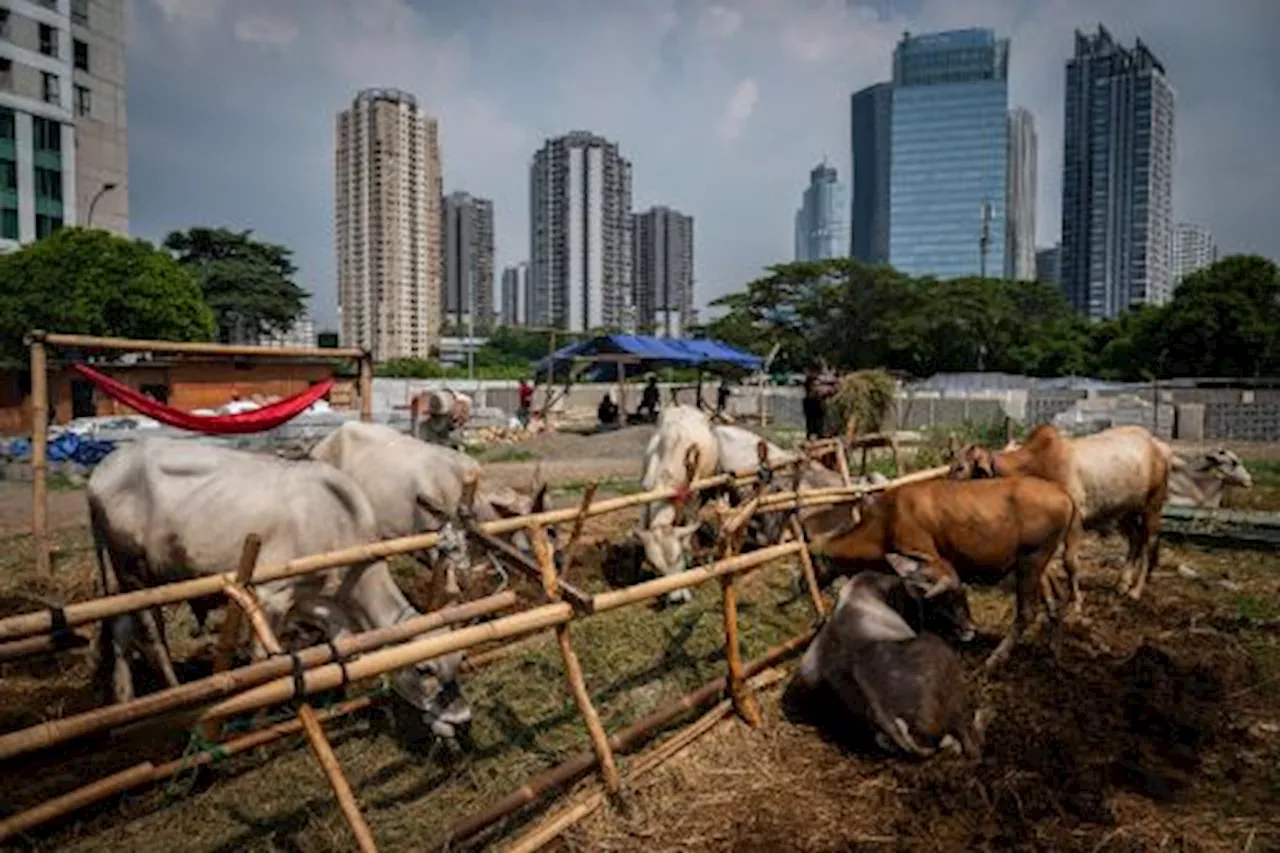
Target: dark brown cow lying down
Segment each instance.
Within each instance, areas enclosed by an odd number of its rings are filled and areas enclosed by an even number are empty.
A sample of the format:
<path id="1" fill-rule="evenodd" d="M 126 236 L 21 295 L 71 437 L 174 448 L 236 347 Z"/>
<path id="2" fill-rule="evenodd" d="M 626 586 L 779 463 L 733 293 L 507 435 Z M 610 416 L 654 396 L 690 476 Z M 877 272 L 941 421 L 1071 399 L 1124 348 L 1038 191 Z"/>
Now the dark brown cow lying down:
<path id="1" fill-rule="evenodd" d="M 826 682 L 849 712 L 878 729 L 876 741 L 890 751 L 895 747 L 913 756 L 927 757 L 942 749 L 961 751 L 970 757 L 980 758 L 985 714 L 977 713 L 963 667 L 955 652 L 934 634 L 917 634 L 906 621 L 914 606 L 901 579 L 881 572 L 862 572 L 848 581 L 840 591 L 835 609 L 804 655 L 800 669 L 800 681 L 811 689 Z M 962 626 L 968 624 L 967 600 L 962 593 L 952 592 L 929 601 L 929 608 L 950 610 L 950 617 Z"/>

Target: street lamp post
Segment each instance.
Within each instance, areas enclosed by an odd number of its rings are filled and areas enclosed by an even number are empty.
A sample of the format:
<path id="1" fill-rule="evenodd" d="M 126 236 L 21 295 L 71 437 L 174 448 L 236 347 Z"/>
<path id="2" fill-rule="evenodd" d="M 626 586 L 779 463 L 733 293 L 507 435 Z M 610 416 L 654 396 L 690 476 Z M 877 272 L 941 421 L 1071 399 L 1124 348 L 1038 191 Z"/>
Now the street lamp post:
<path id="1" fill-rule="evenodd" d="M 108 182 L 103 184 L 93 197 L 89 206 L 85 221 L 85 227 L 92 227 L 93 215 L 98 201 L 108 192 L 116 189 L 118 185 L 114 182 Z"/>

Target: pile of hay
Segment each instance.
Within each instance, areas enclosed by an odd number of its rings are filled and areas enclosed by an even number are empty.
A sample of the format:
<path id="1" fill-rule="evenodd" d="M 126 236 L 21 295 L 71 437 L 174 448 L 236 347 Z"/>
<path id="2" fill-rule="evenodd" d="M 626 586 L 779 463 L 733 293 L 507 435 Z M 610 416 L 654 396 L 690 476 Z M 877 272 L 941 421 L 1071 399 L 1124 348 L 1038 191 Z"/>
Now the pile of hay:
<path id="1" fill-rule="evenodd" d="M 897 394 L 897 382 L 890 374 L 882 369 L 854 371 L 839 378 L 836 392 L 831 399 L 828 408 L 828 417 L 833 419 L 836 427 L 842 432 L 852 417 L 854 423 L 855 432 L 860 434 L 882 432 L 886 426 L 892 426 L 891 417 L 895 409 Z"/>

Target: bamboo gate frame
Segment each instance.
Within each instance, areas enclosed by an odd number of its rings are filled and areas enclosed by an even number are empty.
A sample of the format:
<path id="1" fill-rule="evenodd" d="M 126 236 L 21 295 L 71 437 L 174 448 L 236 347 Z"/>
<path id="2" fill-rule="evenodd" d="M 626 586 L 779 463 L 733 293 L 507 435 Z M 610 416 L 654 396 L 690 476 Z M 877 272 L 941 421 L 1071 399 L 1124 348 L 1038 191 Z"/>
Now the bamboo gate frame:
<path id="1" fill-rule="evenodd" d="M 29 345 L 33 428 L 32 443 L 32 529 L 38 574 L 47 575 L 52 571 L 48 518 L 47 487 L 48 391 L 47 347 L 71 347 L 122 352 L 149 352 L 268 359 L 298 358 L 355 359 L 359 366 L 358 391 L 361 421 L 372 421 L 372 389 L 373 369 L 371 352 L 358 348 L 281 347 L 144 340 L 57 333 L 35 330 L 26 337 Z"/>
<path id="2" fill-rule="evenodd" d="M 801 490 L 800 470 L 811 458 L 805 453 L 786 463 L 794 472 L 791 490 L 768 493 L 768 446 L 759 443 L 760 469 L 694 480 L 696 451 L 685 460 L 685 482 L 678 487 L 595 501 L 592 483 L 579 506 L 477 524 L 466 510 L 462 522 L 486 546 L 541 583 L 545 604 L 431 637 L 424 633 L 498 613 L 518 603 L 511 591 L 432 611 L 389 627 L 359 633 L 284 655 L 259 607 L 252 588 L 268 581 L 419 552 L 436 545 L 440 535 L 428 533 L 368 544 L 261 567 L 256 566 L 259 544 L 256 534 L 248 535 L 237 571 L 88 600 L 59 609 L 0 618 L 0 661 L 60 649 L 71 629 L 110 617 L 221 592 L 232 605 L 216 645 L 214 675 L 130 700 L 0 735 L 0 762 L 96 733 L 160 719 L 194 724 L 215 737 L 221 720 L 293 700 L 298 719 L 271 725 L 161 766 L 145 761 L 0 821 L 0 841 L 125 791 L 301 731 L 305 732 L 361 851 L 377 850 L 374 838 L 324 732 L 322 723 L 370 706 L 372 699 L 364 696 L 318 712 L 305 697 L 389 673 L 420 662 L 495 641 L 510 641 L 469 661 L 472 670 L 518 649 L 534 634 L 554 630 L 565 671 L 567 685 L 584 720 L 593 749 L 550 769 L 490 808 L 449 828 L 436 846 L 458 842 L 599 765 L 607 793 L 616 793 L 623 783 L 614 757 L 687 712 L 727 692 L 732 706 L 750 725 L 759 725 L 759 709 L 747 680 L 805 644 L 814 632 L 807 631 L 747 664 L 741 660 L 736 599 L 736 577 L 778 559 L 796 555 L 818 619 L 825 610 L 802 525 L 794 513 L 801 508 L 848 503 L 867 493 L 942 475 L 946 468 L 929 469 L 878 485 Z M 715 580 L 721 583 L 726 647 L 726 675 L 609 737 L 592 703 L 569 635 L 572 622 Z M 754 494 L 722 523 L 720 556 L 714 562 L 617 590 L 587 595 L 559 579 L 546 525 L 573 523 L 565 554 L 565 567 L 572 562 L 585 519 L 649 502 L 672 501 L 683 519 L 689 497 L 713 488 L 755 485 Z M 779 542 L 745 554 L 737 554 L 755 512 L 788 511 Z M 242 618 L 272 656 L 238 668 L 226 669 Z M 495 537 L 524 529 L 531 539 L 534 561 Z M 474 477 L 464 491 L 464 507 L 475 495 Z"/>

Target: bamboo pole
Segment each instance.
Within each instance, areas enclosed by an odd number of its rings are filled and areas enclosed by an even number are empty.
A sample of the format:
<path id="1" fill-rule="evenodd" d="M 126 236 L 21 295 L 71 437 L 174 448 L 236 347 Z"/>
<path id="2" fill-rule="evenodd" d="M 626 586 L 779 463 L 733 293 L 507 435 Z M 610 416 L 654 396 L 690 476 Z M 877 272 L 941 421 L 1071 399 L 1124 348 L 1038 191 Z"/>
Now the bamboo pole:
<path id="1" fill-rule="evenodd" d="M 552 790 L 572 782 L 591 769 L 597 763 L 593 750 L 585 750 L 541 773 L 480 811 L 462 819 L 450 826 L 423 848 L 427 850 L 448 849 L 521 808 L 534 802 Z M 655 732 L 689 712 L 722 695 L 726 688 L 726 677 L 720 677 L 654 711 L 610 736 L 609 741 L 616 753 L 628 753 Z M 744 667 L 745 674 L 751 677 L 804 648 L 812 640 L 815 631 L 809 630 L 774 647 Z"/>
<path id="2" fill-rule="evenodd" d="M 792 517 L 789 523 L 793 538 L 801 545 L 799 553 L 802 572 L 811 601 L 818 619 L 824 618 L 826 614 L 825 604 L 817 581 L 816 574 L 803 525 L 798 518 Z"/>
<path id="3" fill-rule="evenodd" d="M 346 665 L 345 678 L 356 681 L 403 668 L 419 662 L 466 649 L 483 642 L 499 640 L 565 623 L 574 617 L 572 606 L 564 601 L 530 609 L 482 624 L 454 630 L 448 634 L 422 638 L 364 655 Z M 760 549 L 713 564 L 652 580 L 628 588 L 594 596 L 594 611 L 598 613 L 657 597 L 677 589 L 691 587 L 728 573 L 740 572 L 799 551 L 799 544 L 792 542 Z M 243 713 L 288 700 L 295 694 L 293 678 L 285 677 L 265 683 L 206 708 L 198 719 L 210 719 Z M 331 663 L 311 668 L 303 675 L 304 693 L 308 694 L 341 686 L 344 676 L 344 668 Z"/>
<path id="4" fill-rule="evenodd" d="M 185 354 L 216 355 L 231 357 L 255 357 L 282 358 L 297 357 L 330 359 L 337 358 L 362 358 L 364 351 L 357 348 L 277 347 L 254 345 L 235 345 L 194 342 L 180 342 L 69 334 L 32 332 L 32 338 L 38 335 L 49 345 L 90 349 Z"/>
<path id="5" fill-rule="evenodd" d="M 30 361 L 32 408 L 32 531 L 35 549 L 37 574 L 46 578 L 52 572 L 48 523 L 47 487 L 47 449 L 49 416 L 48 405 L 49 398 L 45 338 L 41 333 L 34 333 L 30 341 Z"/>
<path id="6" fill-rule="evenodd" d="M 150 762 L 143 762 L 132 767 L 94 782 L 8 818 L 0 822 L 0 841 L 6 840 L 56 818 L 84 808 L 96 802 L 142 784 L 152 778 L 156 767 Z"/>
<path id="7" fill-rule="evenodd" d="M 234 653 L 239 643 L 241 628 L 241 616 L 245 608 L 244 602 L 237 602 L 240 606 L 227 608 L 215 650 L 213 668 L 214 674 L 230 669 Z M 226 586 L 226 592 L 230 595 L 233 590 L 241 588 L 250 581 L 261 550 L 261 537 L 255 533 L 250 533 L 245 539 L 235 582 Z M 216 740 L 220 735 L 221 729 L 219 721 L 213 721 L 204 728 L 204 737 L 208 740 Z"/>
<path id="8" fill-rule="evenodd" d="M 641 778 L 681 754 L 696 741 L 712 731 L 726 719 L 733 707 L 731 700 L 722 700 L 710 710 L 667 740 L 636 758 L 628 774 L 629 780 Z M 527 832 L 506 848 L 502 853 L 535 853 L 569 828 L 601 807 L 607 798 L 603 792 L 595 790 Z M 770 668 L 752 680 L 752 688 L 757 690 L 766 688 L 785 678 L 785 671 Z"/>
<path id="9" fill-rule="evenodd" d="M 563 567 L 560 575 L 567 575 L 577 555 L 579 547 L 579 541 L 587 518 L 587 514 L 599 485 L 599 481 L 591 481 L 586 487 L 579 505 L 579 513 L 573 524 L 569 540 L 564 551 Z"/>
<path id="10" fill-rule="evenodd" d="M 289 675 L 294 665 L 288 656 L 263 660 L 121 703 L 46 722 L 0 736 L 0 760 L 61 743 L 92 733 L 113 728 L 209 701 Z M 416 617 L 391 627 L 349 635 L 332 642 L 310 647 L 295 653 L 300 665 L 309 668 L 327 664 L 334 659 L 335 649 L 343 657 L 367 653 L 390 644 L 404 641 L 440 627 L 466 621 L 512 607 L 518 601 L 514 592 L 506 591 L 455 607 Z"/>
<path id="11" fill-rule="evenodd" d="M 735 708 L 745 721 L 753 728 L 758 728 L 762 720 L 759 704 L 747 685 L 744 674 L 739 634 L 736 583 L 736 575 L 725 575 L 720 578 L 722 590 L 722 604 L 729 691 Z"/>
<path id="12" fill-rule="evenodd" d="M 373 422 L 373 358 L 370 352 L 361 350 L 359 354 L 358 388 L 360 409 L 360 421 L 365 422 Z"/>
<path id="13" fill-rule="evenodd" d="M 843 442 L 837 442 L 836 449 L 838 469 L 845 486 L 848 487 L 852 485 L 852 480 L 846 448 Z"/>
<path id="14" fill-rule="evenodd" d="M 353 834 L 362 853 L 376 853 L 377 849 L 371 829 L 360 810 L 354 794 L 318 719 L 315 709 L 306 700 L 298 704 L 296 715 L 338 802 L 339 807 Z M 243 609 L 260 643 L 270 655 L 283 654 L 283 648 L 263 616 L 255 597 L 245 587 L 228 583 L 227 591 L 233 602 Z M 250 552 L 252 543 L 246 540 L 245 552 Z M 252 574 L 252 562 L 247 573 Z"/>
<path id="15" fill-rule="evenodd" d="M 604 728 L 587 689 L 580 662 L 572 646 L 568 624 L 558 624 L 555 628 L 556 641 L 564 664 L 566 678 L 575 702 L 584 720 L 607 787 L 611 791 L 616 791 L 621 783 L 615 759 L 609 746 Z M 535 525 L 527 530 L 530 541 L 541 570 L 543 591 L 552 602 L 560 599 L 553 553 L 544 528 Z"/>

